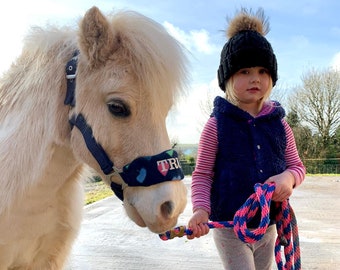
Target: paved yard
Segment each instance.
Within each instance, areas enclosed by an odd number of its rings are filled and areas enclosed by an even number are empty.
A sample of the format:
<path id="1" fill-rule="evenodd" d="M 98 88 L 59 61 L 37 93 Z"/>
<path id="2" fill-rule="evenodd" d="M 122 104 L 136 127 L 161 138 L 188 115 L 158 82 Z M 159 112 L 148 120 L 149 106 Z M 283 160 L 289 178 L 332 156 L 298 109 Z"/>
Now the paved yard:
<path id="1" fill-rule="evenodd" d="M 80 234 L 75 245 L 66 270 L 99 270 L 116 269 L 139 270 L 147 269 L 162 270 L 176 270 L 205 269 L 214 270 L 222 269 L 212 238 L 212 234 L 189 241 L 185 238 L 179 238 L 167 241 L 160 240 L 157 235 L 136 226 L 125 215 L 120 201 L 114 197 L 110 197 L 85 208 L 85 215 Z M 291 200 L 291 204 L 295 211 L 298 220 L 302 263 L 302 269 L 311 270 L 335 270 L 340 268 L 340 177 L 327 176 L 323 177 L 307 177 L 302 185 L 295 190 Z M 191 214 L 190 196 L 189 203 L 179 221 L 179 225 L 185 225 Z M 185 178 L 186 183 L 189 188 L 191 178 Z M 275 263 L 273 269 L 277 269 Z"/>

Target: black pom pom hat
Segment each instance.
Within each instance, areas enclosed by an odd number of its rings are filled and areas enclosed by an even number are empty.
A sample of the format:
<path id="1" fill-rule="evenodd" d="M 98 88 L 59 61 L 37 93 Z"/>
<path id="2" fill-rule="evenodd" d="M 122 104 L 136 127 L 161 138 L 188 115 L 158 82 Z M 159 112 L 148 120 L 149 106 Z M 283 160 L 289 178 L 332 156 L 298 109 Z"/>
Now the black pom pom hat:
<path id="1" fill-rule="evenodd" d="M 278 78 L 277 71 L 277 60 L 270 43 L 268 41 L 264 36 L 269 32 L 269 24 L 264 15 L 263 9 L 259 9 L 255 14 L 242 8 L 241 11 L 230 21 L 226 34 L 229 39 L 222 49 L 219 69 L 218 70 L 218 82 L 221 89 L 225 92 L 225 82 L 235 73 L 240 69 L 261 66 L 269 70 L 274 86 Z"/>

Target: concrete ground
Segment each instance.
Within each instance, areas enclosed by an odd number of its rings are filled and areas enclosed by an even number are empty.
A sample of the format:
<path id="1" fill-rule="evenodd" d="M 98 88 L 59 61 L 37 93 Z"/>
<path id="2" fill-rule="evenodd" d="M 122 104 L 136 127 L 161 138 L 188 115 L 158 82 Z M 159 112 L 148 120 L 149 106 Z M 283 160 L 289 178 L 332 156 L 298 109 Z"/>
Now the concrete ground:
<path id="1" fill-rule="evenodd" d="M 160 240 L 157 234 L 152 233 L 146 229 L 140 228 L 130 221 L 126 216 L 119 200 L 113 196 L 86 207 L 81 230 L 68 263 L 66 270 L 100 270 L 115 269 L 138 270 L 149 269 L 160 270 L 223 269 L 212 239 L 212 233 L 200 238 L 189 241 L 185 238 L 178 238 L 167 241 Z M 290 202 L 296 214 L 299 228 L 302 269 L 315 270 L 340 270 L 340 176 L 308 176 L 303 184 L 295 190 Z M 190 190 L 188 196 L 188 204 L 178 223 L 185 226 L 191 215 Z M 185 181 L 190 189 L 191 178 L 186 178 Z M 272 269 L 277 269 L 275 262 Z"/>

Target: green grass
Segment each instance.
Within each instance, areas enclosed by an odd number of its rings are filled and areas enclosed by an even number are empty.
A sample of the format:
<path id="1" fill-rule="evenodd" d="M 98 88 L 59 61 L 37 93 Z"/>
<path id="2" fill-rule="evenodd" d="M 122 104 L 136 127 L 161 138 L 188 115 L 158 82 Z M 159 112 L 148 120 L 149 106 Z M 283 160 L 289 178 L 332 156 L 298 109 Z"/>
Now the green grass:
<path id="1" fill-rule="evenodd" d="M 105 182 L 99 181 L 101 182 L 89 183 L 87 184 L 85 190 L 85 205 L 87 205 L 95 202 L 108 197 L 114 195 L 113 191 L 110 188 L 110 187 L 105 184 L 103 183 Z"/>

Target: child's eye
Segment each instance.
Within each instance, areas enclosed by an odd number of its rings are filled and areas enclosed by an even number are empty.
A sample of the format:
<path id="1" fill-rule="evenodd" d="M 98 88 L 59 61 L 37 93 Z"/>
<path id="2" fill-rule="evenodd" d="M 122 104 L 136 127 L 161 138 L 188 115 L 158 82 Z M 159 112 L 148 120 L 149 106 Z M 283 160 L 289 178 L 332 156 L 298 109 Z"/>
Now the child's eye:
<path id="1" fill-rule="evenodd" d="M 239 73 L 244 74 L 249 74 L 249 70 L 247 69 L 241 69 L 239 72 Z"/>
<path id="2" fill-rule="evenodd" d="M 262 70 L 261 68 L 259 72 L 262 74 L 269 74 L 269 70 L 264 68 Z"/>

